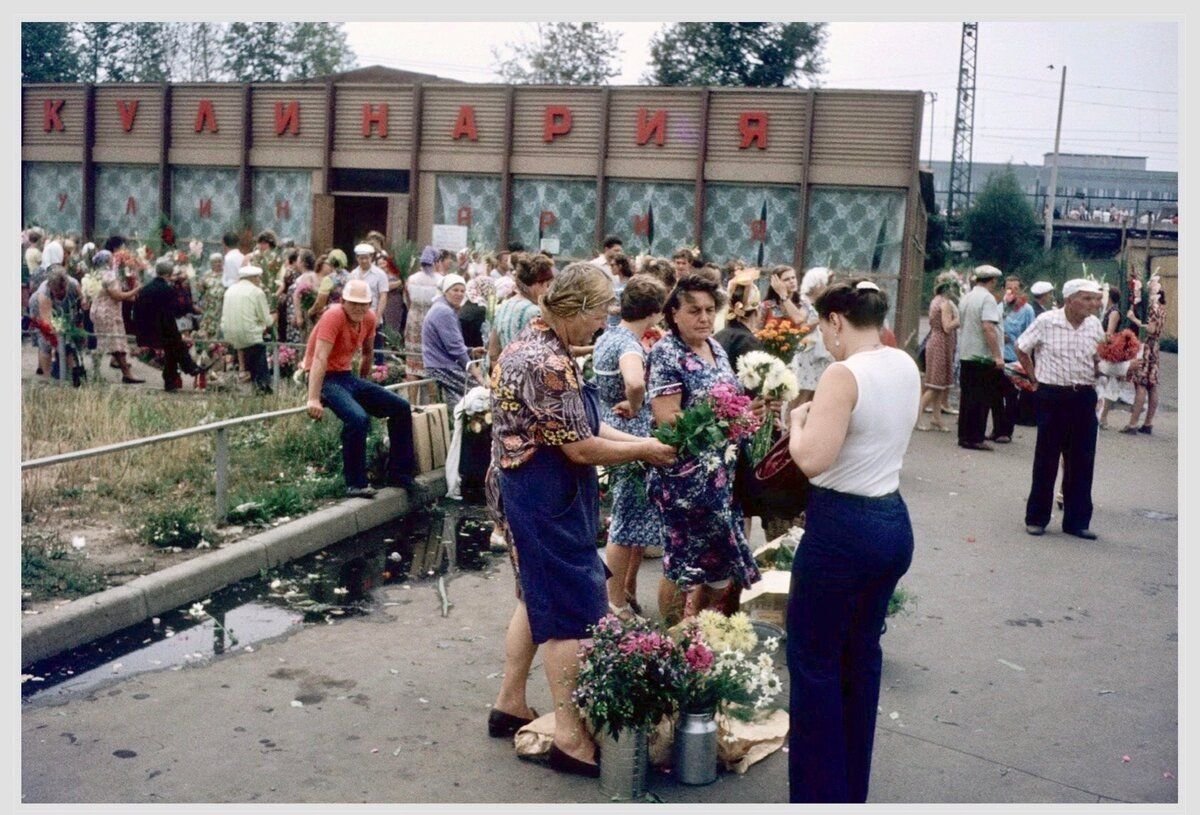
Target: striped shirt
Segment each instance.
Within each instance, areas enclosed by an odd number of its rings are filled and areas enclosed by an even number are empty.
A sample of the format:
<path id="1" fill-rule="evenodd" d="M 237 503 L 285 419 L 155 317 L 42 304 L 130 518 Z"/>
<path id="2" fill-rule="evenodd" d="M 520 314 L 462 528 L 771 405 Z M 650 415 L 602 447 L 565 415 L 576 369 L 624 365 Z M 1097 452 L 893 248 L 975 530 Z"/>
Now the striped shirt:
<path id="1" fill-rule="evenodd" d="M 1090 313 L 1077 328 L 1068 321 L 1062 307 L 1041 313 L 1015 342 L 1020 350 L 1035 357 L 1035 372 L 1037 381 L 1042 384 L 1062 386 L 1081 385 L 1094 385 L 1096 380 L 1095 359 L 1098 344 L 1105 336 L 1100 320 Z"/>

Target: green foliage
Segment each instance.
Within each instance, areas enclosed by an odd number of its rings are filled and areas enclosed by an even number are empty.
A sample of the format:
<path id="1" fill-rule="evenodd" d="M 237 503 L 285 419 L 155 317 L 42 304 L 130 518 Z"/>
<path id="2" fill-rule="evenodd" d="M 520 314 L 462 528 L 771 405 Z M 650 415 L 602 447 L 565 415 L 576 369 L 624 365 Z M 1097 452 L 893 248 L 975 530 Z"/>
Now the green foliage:
<path id="1" fill-rule="evenodd" d="M 925 242 L 925 255 L 924 268 L 925 272 L 939 271 L 945 267 L 948 254 L 948 239 L 946 218 L 938 212 L 928 214 Z"/>
<path id="2" fill-rule="evenodd" d="M 651 69 L 643 78 L 644 82 L 662 85 L 701 85 L 767 87 L 793 87 L 813 83 L 824 68 L 822 54 L 827 34 L 825 23 L 779 22 L 684 22 L 665 25 L 651 40 Z"/>
<path id="3" fill-rule="evenodd" d="M 521 84 L 549 84 L 602 85 L 621 72 L 616 64 L 619 45 L 620 33 L 606 28 L 603 24 L 591 22 L 556 22 L 537 24 L 537 40 L 533 43 L 507 43 L 503 50 L 493 49 L 493 56 L 498 64 L 498 71 L 506 82 Z M 503 59 L 504 53 L 512 53 L 511 57 Z"/>
<path id="4" fill-rule="evenodd" d="M 291 24 L 288 36 L 288 53 L 290 57 L 285 73 L 285 79 L 289 81 L 319 77 L 351 69 L 356 66 L 356 59 L 348 43 L 342 23 L 306 22 Z"/>
<path id="5" fill-rule="evenodd" d="M 718 419 L 711 403 L 703 402 L 695 405 L 680 414 L 674 424 L 659 426 L 654 432 L 654 436 L 660 441 L 677 449 L 679 458 L 688 458 L 723 444 L 725 437 L 717 423 Z"/>
<path id="6" fill-rule="evenodd" d="M 193 504 L 185 503 L 170 505 L 146 512 L 138 529 L 139 538 L 145 543 L 162 548 L 172 547 L 193 548 L 205 537 L 200 508 Z"/>
<path id="7" fill-rule="evenodd" d="M 1015 174 L 1009 165 L 1004 171 L 990 176 L 975 201 L 964 217 L 964 232 L 972 247 L 972 255 L 982 263 L 992 264 L 1007 273 L 1028 262 L 1036 256 L 1039 236 L 1039 226 L 1032 207 L 1021 189 Z"/>
<path id="8" fill-rule="evenodd" d="M 78 54 L 72 39 L 71 24 L 62 22 L 38 23 L 34 22 L 21 22 L 22 83 L 47 82 L 78 82 L 81 67 Z"/>
<path id="9" fill-rule="evenodd" d="M 32 532 L 24 534 L 21 546 L 21 580 L 22 590 L 31 594 L 30 599 L 39 600 L 54 598 L 78 597 L 102 590 L 107 587 L 105 579 L 97 574 L 82 561 L 82 556 L 63 544 L 56 535 Z"/>
<path id="10" fill-rule="evenodd" d="M 405 240 L 393 244 L 389 250 L 392 260 L 400 274 L 401 278 L 406 280 L 414 268 L 420 256 L 421 247 L 415 242 Z"/>
<path id="11" fill-rule="evenodd" d="M 278 82 L 283 80 L 289 59 L 287 51 L 287 31 L 284 23 L 274 22 L 263 23 L 235 22 L 230 24 L 223 37 L 221 50 L 224 56 L 223 67 L 232 80 L 240 82 Z"/>
<path id="12" fill-rule="evenodd" d="M 907 610 L 908 603 L 915 605 L 916 595 L 912 594 L 902 587 L 897 586 L 889 600 L 887 609 L 886 616 L 890 617 Z"/>

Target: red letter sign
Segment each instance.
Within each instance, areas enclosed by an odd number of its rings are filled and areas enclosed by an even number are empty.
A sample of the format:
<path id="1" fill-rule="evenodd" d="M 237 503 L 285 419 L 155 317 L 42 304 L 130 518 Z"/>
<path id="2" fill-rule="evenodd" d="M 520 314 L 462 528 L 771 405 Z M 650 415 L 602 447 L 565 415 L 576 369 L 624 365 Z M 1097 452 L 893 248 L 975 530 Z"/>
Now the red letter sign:
<path id="1" fill-rule="evenodd" d="M 133 196 L 129 196 L 127 199 L 125 214 L 130 215 L 137 215 L 137 201 Z"/>
<path id="2" fill-rule="evenodd" d="M 652 137 L 655 142 L 658 146 L 663 146 L 665 142 L 667 110 L 657 110 L 651 118 L 647 117 L 648 112 L 646 108 L 639 108 L 638 112 L 637 133 L 637 145 L 646 145 Z"/>
<path id="3" fill-rule="evenodd" d="M 460 106 L 457 118 L 452 134 L 452 139 L 455 140 L 465 137 L 472 141 L 478 141 L 477 128 L 475 118 L 475 110 L 473 106 Z"/>
<path id="4" fill-rule="evenodd" d="M 212 212 L 212 198 L 203 198 L 199 200 L 198 213 L 200 218 L 204 219 L 211 218 Z"/>
<path id="5" fill-rule="evenodd" d="M 122 125 L 124 132 L 130 132 L 133 128 L 140 101 L 136 100 L 131 101 L 121 100 L 117 102 Z"/>
<path id="6" fill-rule="evenodd" d="M 61 109 L 65 100 L 58 100 L 48 99 L 44 100 L 43 113 L 43 126 L 44 132 L 60 131 L 64 131 L 64 127 L 60 117 Z"/>
<path id="7" fill-rule="evenodd" d="M 545 210 L 540 212 L 539 221 L 539 229 L 544 229 L 552 226 L 558 221 L 553 211 Z"/>
<path id="8" fill-rule="evenodd" d="M 386 139 L 388 135 L 388 104 L 380 104 L 377 111 L 371 104 L 363 104 L 362 123 L 362 134 L 364 138 L 370 137 L 373 126 L 378 125 L 379 137 Z"/>
<path id="9" fill-rule="evenodd" d="M 543 138 L 545 143 L 550 143 L 558 136 L 564 135 L 570 132 L 572 125 L 572 117 L 571 110 L 564 106 L 546 106 L 544 116 L 544 131 Z"/>
<path id="10" fill-rule="evenodd" d="M 284 103 L 277 101 L 275 105 L 275 128 L 277 136 L 282 136 L 286 130 L 294 136 L 299 135 L 299 101 L 292 100 L 284 108 Z"/>
<path id="11" fill-rule="evenodd" d="M 58 196 L 58 202 L 59 204 L 58 209 L 60 212 L 64 210 L 66 205 L 68 202 L 68 195 L 65 193 L 60 193 Z"/>
<path id="12" fill-rule="evenodd" d="M 277 199 L 275 206 L 275 214 L 277 219 L 284 220 L 290 220 L 290 202 L 285 199 Z"/>
<path id="13" fill-rule="evenodd" d="M 633 219 L 633 226 L 635 235 L 645 237 L 649 236 L 649 227 L 650 225 L 649 214 L 643 215 L 634 214 Z"/>
<path id="14" fill-rule="evenodd" d="M 765 242 L 767 234 L 766 229 L 766 220 L 756 220 L 748 221 L 751 240 L 756 241 Z"/>
<path id="15" fill-rule="evenodd" d="M 473 213 L 471 206 L 462 206 L 458 208 L 457 215 L 457 225 L 471 226 Z"/>
<path id="16" fill-rule="evenodd" d="M 768 113 L 764 111 L 751 111 L 740 114 L 739 128 L 741 135 L 741 142 L 738 149 L 745 149 L 757 141 L 757 149 L 766 149 L 768 142 L 768 124 L 769 120 Z"/>
<path id="17" fill-rule="evenodd" d="M 215 112 L 212 101 L 207 99 L 202 99 L 199 103 L 194 123 L 194 132 L 199 133 L 206 129 L 211 133 L 215 133 L 219 132 Z"/>

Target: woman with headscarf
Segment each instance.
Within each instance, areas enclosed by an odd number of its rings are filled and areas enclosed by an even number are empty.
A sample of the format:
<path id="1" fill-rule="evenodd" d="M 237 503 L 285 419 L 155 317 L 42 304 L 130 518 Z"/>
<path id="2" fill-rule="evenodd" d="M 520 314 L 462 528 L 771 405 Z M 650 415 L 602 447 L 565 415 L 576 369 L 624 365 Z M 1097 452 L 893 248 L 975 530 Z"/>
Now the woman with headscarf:
<path id="1" fill-rule="evenodd" d="M 491 279 L 484 275 L 478 275 L 467 280 L 465 300 L 459 312 L 459 317 L 462 329 L 464 342 L 471 349 L 484 349 L 490 329 L 487 323 L 489 299 L 495 294 L 495 287 Z"/>
<path id="2" fill-rule="evenodd" d="M 817 324 L 817 314 L 812 306 L 813 298 L 821 289 L 830 284 L 833 275 L 829 269 L 824 267 L 815 267 L 808 270 L 804 275 L 799 288 L 800 299 L 807 308 L 807 322 L 813 328 L 801 343 L 792 360 L 792 366 L 797 378 L 798 396 L 791 404 L 795 406 L 812 400 L 819 378 L 833 360 L 825 348 L 820 332 L 814 329 Z"/>
<path id="3" fill-rule="evenodd" d="M 674 450 L 652 438 L 637 438 L 602 423 L 594 385 L 586 384 L 570 348 L 587 343 L 604 325 L 613 296 L 611 282 L 601 269 L 585 262 L 567 266 L 541 297 L 542 312 L 503 350 L 492 376 L 492 411 L 494 416 L 492 466 L 516 555 L 519 601 L 505 638 L 505 667 L 500 693 L 488 721 L 489 735 L 508 738 L 537 714 L 527 705 L 525 685 L 536 649 L 543 644 L 543 662 L 554 703 L 555 725 L 549 765 L 557 771 L 592 777 L 600 775 L 594 743 L 571 700 L 578 676 L 580 643 L 607 612 L 604 568 L 595 546 L 600 511 L 596 465 L 617 465 L 638 460 L 662 467 L 674 461 Z"/>
<path id="4" fill-rule="evenodd" d="M 423 249 L 420 258 L 420 270 L 409 277 L 406 283 L 409 299 L 409 306 L 405 331 L 406 366 L 408 375 L 413 378 L 421 378 L 423 374 L 422 356 L 420 352 L 423 332 L 423 323 L 435 299 L 440 294 L 440 284 L 445 272 L 445 253 L 440 253 L 430 245 Z"/>
<path id="5" fill-rule="evenodd" d="M 930 304 L 928 316 L 930 326 L 925 351 L 925 389 L 921 399 L 921 409 L 932 408 L 932 416 L 929 425 L 916 424 L 916 430 L 927 431 L 933 429 L 943 432 L 951 432 L 950 428 L 942 422 L 942 416 L 945 392 L 952 386 L 954 377 L 954 364 L 959 318 L 953 301 L 958 291 L 957 277 L 942 273 L 935 282 L 935 295 Z"/>
<path id="6" fill-rule="evenodd" d="M 760 294 L 757 284 L 760 274 L 759 269 L 744 269 L 735 273 L 728 285 L 728 306 L 726 312 L 726 325 L 714 337 L 726 352 L 731 369 L 736 373 L 738 360 L 746 353 L 763 349 L 762 343 L 755 335 L 761 324 Z"/>
<path id="7" fill-rule="evenodd" d="M 128 358 L 128 347 L 121 310 L 121 303 L 136 300 L 140 285 L 135 285 L 131 291 L 124 290 L 117 273 L 112 267 L 112 254 L 102 249 L 93 256 L 92 265 L 101 275 L 101 288 L 91 303 L 91 316 L 97 336 L 99 352 L 111 354 L 114 365 L 122 371 L 122 383 L 135 384 L 145 382 L 133 376 Z"/>
<path id="8" fill-rule="evenodd" d="M 464 303 L 466 292 L 466 282 L 459 274 L 448 274 L 441 281 L 441 295 L 436 297 L 423 321 L 421 338 L 422 358 L 425 375 L 434 379 L 441 385 L 444 402 L 453 408 L 465 395 L 468 371 L 472 373 L 480 385 L 486 387 L 487 383 L 477 367 L 469 368 L 472 353 L 464 341 L 458 313 Z"/>
<path id="9" fill-rule="evenodd" d="M 540 314 L 539 299 L 549 287 L 554 276 L 552 261 L 543 254 L 532 255 L 516 252 L 512 257 L 517 293 L 502 302 L 496 310 L 488 350 L 491 359 L 498 359 L 501 352 L 524 328 L 532 319 Z"/>

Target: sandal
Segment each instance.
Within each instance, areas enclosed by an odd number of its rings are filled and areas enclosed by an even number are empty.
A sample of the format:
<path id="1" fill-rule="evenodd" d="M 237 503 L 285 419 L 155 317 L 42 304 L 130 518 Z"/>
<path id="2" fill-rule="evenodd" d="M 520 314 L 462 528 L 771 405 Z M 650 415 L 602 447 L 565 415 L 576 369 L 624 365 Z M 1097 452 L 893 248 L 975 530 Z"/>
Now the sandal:
<path id="1" fill-rule="evenodd" d="M 644 616 L 643 611 L 635 596 L 626 593 L 626 602 L 628 607 L 632 610 L 634 614 L 640 617 Z"/>
<path id="2" fill-rule="evenodd" d="M 617 606 L 610 602 L 608 606 L 611 613 L 623 622 L 631 622 L 635 620 L 641 620 L 640 616 L 635 613 L 631 606 L 627 603 L 621 606 Z"/>

